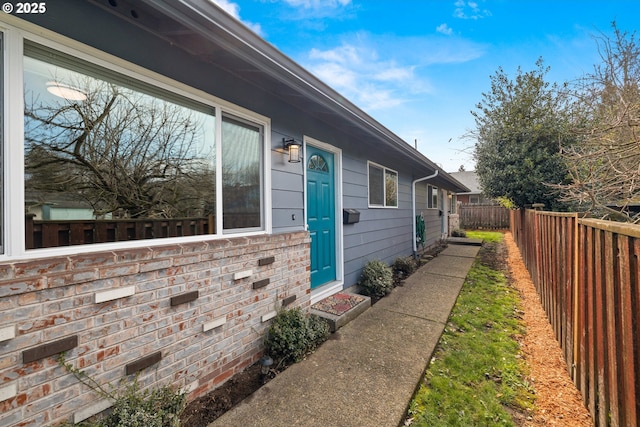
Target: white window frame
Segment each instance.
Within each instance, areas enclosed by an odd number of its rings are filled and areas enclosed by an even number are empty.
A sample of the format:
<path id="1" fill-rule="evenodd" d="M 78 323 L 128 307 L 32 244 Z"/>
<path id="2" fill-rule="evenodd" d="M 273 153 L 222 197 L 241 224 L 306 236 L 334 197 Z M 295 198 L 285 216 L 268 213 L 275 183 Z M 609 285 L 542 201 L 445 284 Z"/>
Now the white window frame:
<path id="1" fill-rule="evenodd" d="M 439 188 L 428 184 L 427 189 L 427 209 L 439 209 L 440 207 L 440 199 Z M 436 202 L 434 207 L 433 205 L 434 197 L 435 195 L 435 200 Z"/>
<path id="2" fill-rule="evenodd" d="M 224 238 L 268 234 L 272 233 L 271 166 L 271 120 L 267 117 L 236 105 L 147 69 L 35 25 L 9 15 L 3 15 L 0 21 L 0 31 L 3 35 L 2 64 L 4 95 L 2 101 L 4 106 L 12 105 L 3 109 L 3 166 L 4 194 L 2 236 L 4 251 L 0 256 L 0 261 L 107 251 L 119 249 L 157 246 Z M 24 193 L 24 130 L 23 56 L 25 39 L 106 69 L 116 72 L 175 94 L 210 106 L 215 111 L 216 127 L 216 152 L 217 170 L 221 172 L 221 121 L 224 113 L 247 120 L 263 128 L 262 167 L 262 226 L 259 230 L 250 229 L 231 232 L 223 230 L 221 179 L 217 179 L 216 204 L 216 234 L 103 243 L 26 250 L 25 244 Z"/>
<path id="3" fill-rule="evenodd" d="M 368 160 L 367 165 L 367 190 L 368 208 L 386 208 L 397 209 L 399 206 L 399 176 L 398 172 L 392 169 L 386 167 L 374 162 Z M 370 181 L 370 175 L 369 171 L 371 166 L 375 167 L 382 170 L 383 176 L 383 204 L 372 204 L 370 194 L 371 194 Z M 393 172 L 396 176 L 396 206 L 386 204 L 386 176 L 387 172 Z"/>

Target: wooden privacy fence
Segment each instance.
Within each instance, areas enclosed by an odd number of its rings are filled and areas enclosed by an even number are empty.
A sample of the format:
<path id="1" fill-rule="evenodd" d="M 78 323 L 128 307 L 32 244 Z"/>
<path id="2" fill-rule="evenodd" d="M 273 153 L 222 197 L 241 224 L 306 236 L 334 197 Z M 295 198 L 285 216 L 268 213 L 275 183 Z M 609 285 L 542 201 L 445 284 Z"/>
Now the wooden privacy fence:
<path id="1" fill-rule="evenodd" d="M 27 214 L 25 218 L 25 245 L 27 249 L 31 249 L 135 240 L 215 234 L 216 230 L 215 218 L 212 214 L 205 217 L 179 218 L 84 220 L 36 220 L 32 214 Z M 227 214 L 222 221 L 224 230 L 231 229 L 256 227 L 260 225 L 260 213 L 255 213 Z"/>
<path id="2" fill-rule="evenodd" d="M 596 426 L 640 426 L 640 226 L 592 219 L 580 219 L 576 213 L 555 213 L 527 210 L 523 211 L 511 211 L 511 230 L 539 294 L 542 303 L 564 353 L 573 381 L 582 394 L 584 402 L 592 416 Z"/>
<path id="3" fill-rule="evenodd" d="M 496 205 L 466 205 L 462 204 L 459 209 L 460 225 L 461 229 L 508 229 L 510 224 L 509 209 Z"/>

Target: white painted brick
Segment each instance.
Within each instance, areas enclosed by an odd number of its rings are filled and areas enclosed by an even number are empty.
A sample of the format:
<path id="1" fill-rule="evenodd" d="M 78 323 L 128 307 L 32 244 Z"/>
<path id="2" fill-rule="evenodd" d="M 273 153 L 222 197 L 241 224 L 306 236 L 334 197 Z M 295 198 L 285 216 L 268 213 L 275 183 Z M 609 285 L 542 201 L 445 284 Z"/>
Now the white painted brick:
<path id="1" fill-rule="evenodd" d="M 92 416 L 97 414 L 103 411 L 112 406 L 112 402 L 108 399 L 103 399 L 81 410 L 74 413 L 73 416 L 74 424 L 76 424 L 87 419 Z"/>
<path id="2" fill-rule="evenodd" d="M 277 311 L 272 311 L 262 316 L 261 319 L 262 322 L 265 322 L 273 318 L 277 315 Z"/>
<path id="3" fill-rule="evenodd" d="M 253 274 L 252 270 L 244 270 L 246 271 L 241 271 L 234 274 L 234 280 L 238 280 L 249 277 Z"/>
<path id="4" fill-rule="evenodd" d="M 203 327 L 203 331 L 205 332 L 221 326 L 225 324 L 226 322 L 226 316 L 224 316 L 219 318 L 212 321 L 206 322 L 204 323 Z"/>
<path id="5" fill-rule="evenodd" d="M 17 385 L 18 384 L 14 383 L 7 386 L 1 387 L 0 390 L 0 401 L 4 401 L 11 398 L 16 396 L 17 394 Z"/>
<path id="6" fill-rule="evenodd" d="M 0 329 L 0 342 L 9 340 L 15 338 L 15 326 L 11 325 L 13 326 L 10 326 L 4 327 Z"/>
<path id="7" fill-rule="evenodd" d="M 135 294 L 135 286 L 128 286 L 107 291 L 99 292 L 94 293 L 94 303 L 100 303 L 113 300 L 127 297 Z"/>

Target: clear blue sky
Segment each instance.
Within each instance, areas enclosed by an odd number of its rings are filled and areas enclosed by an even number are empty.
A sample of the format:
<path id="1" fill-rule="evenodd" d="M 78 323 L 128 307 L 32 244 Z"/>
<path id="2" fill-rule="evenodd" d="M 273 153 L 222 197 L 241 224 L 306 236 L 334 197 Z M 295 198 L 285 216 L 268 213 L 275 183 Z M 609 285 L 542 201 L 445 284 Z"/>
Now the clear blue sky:
<path id="1" fill-rule="evenodd" d="M 468 171 L 475 167 L 469 148 L 475 142 L 462 136 L 476 126 L 470 112 L 490 88 L 490 78 L 500 66 L 513 79 L 519 66 L 525 72 L 533 69 L 539 56 L 550 69 L 548 81 L 565 82 L 590 72 L 599 61 L 594 36 L 611 33 L 611 22 L 615 20 L 619 29 L 633 33 L 640 24 L 640 1 L 635 0 L 339 0 L 211 0 L 221 6 L 281 51 L 332 87 L 403 139 L 413 145 L 416 139 L 420 151 L 447 171 L 455 171 L 463 164 Z"/>

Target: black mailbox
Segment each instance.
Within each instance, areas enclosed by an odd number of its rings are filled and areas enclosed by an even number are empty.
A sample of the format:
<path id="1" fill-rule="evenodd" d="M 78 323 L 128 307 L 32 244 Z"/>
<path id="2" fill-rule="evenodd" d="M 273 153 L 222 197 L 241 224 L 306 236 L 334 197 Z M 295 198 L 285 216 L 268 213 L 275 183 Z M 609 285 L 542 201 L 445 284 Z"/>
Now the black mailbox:
<path id="1" fill-rule="evenodd" d="M 351 224 L 358 223 L 360 218 L 360 213 L 358 210 L 354 209 L 343 209 L 343 224 Z"/>

